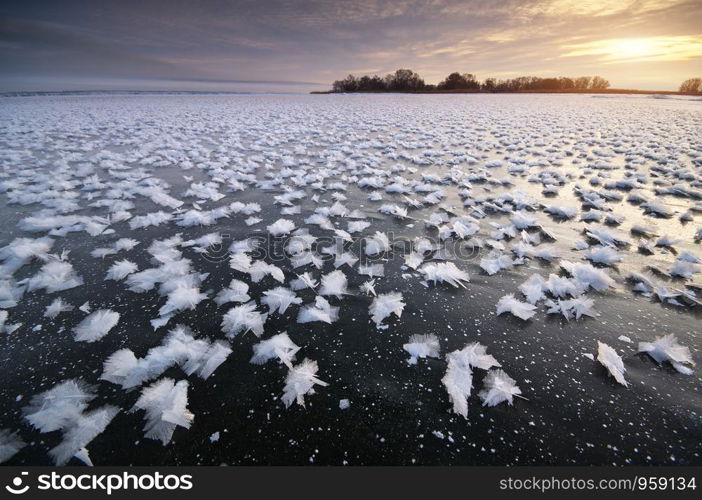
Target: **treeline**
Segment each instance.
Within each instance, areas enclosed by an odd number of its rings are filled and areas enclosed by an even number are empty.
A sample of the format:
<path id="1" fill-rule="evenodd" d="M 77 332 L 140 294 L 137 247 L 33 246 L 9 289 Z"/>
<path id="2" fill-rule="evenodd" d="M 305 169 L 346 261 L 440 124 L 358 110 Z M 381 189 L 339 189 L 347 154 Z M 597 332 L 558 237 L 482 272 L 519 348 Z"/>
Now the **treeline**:
<path id="1" fill-rule="evenodd" d="M 702 93 L 702 78 L 691 78 L 686 80 L 680 85 L 679 90 L 680 92 L 689 93 Z"/>
<path id="2" fill-rule="evenodd" d="M 438 84 L 428 84 L 416 73 L 409 69 L 400 69 L 384 77 L 366 75 L 359 77 L 350 75 L 343 79 L 335 81 L 332 86 L 332 92 L 404 92 L 433 91 L 514 92 L 531 91 L 570 91 L 603 90 L 609 88 L 610 84 L 607 80 L 599 76 L 590 77 L 586 76 L 574 78 L 565 77 L 549 78 L 526 76 L 509 79 L 499 79 L 489 78 L 481 82 L 472 74 L 467 73 L 463 74 L 456 72 L 450 74 Z"/>

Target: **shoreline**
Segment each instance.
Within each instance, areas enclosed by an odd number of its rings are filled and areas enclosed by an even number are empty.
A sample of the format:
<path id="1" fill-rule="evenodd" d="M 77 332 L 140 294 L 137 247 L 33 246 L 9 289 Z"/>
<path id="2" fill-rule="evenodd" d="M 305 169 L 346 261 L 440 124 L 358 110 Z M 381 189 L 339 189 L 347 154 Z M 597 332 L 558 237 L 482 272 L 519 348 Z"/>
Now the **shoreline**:
<path id="1" fill-rule="evenodd" d="M 365 91 L 343 92 L 336 92 L 332 90 L 322 91 L 312 91 L 308 94 L 320 95 L 333 94 L 616 94 L 655 95 L 696 96 L 702 96 L 702 92 L 659 91 L 649 90 L 622 89 L 582 90 L 535 90 L 513 91 L 502 91 L 496 92 L 492 91 L 474 90 L 464 89 L 466 90 L 430 90 L 408 91 Z"/>

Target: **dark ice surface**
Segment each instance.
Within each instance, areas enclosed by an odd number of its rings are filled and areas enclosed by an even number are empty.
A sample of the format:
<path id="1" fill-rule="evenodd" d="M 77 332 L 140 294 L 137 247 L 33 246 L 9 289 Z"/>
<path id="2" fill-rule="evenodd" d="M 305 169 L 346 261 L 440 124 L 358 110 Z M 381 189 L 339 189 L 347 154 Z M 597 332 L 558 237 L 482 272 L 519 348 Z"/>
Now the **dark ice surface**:
<path id="1" fill-rule="evenodd" d="M 624 280 L 627 270 L 641 270 L 651 262 L 672 262 L 671 254 L 639 255 L 629 225 L 644 221 L 683 241 L 681 247 L 702 254 L 692 235 L 700 223 L 653 219 L 625 200 L 609 204 L 626 219 L 621 231 L 633 241 L 623 264 L 608 271 L 617 281 L 617 290 L 589 293 L 600 316 L 569 321 L 540 309 L 531 321 L 495 314 L 495 303 L 534 273 L 559 273 L 558 260 L 550 264 L 536 259 L 489 277 L 479 268 L 480 253 L 454 262 L 472 276 L 466 290 L 424 283 L 419 273 L 404 268 L 402 255 L 386 255 L 385 278 L 377 278 L 377 292 L 401 291 L 406 305 L 401 318 L 388 320 L 388 329 L 377 329 L 367 313 L 370 300 L 356 288 L 368 278 L 344 267 L 353 295 L 329 301 L 341 308 L 338 322 L 297 324 L 297 305 L 282 315 L 271 315 L 265 325 L 265 337 L 285 331 L 302 349 L 298 355 L 318 361 L 320 379 L 330 384 L 305 397 L 306 405 L 286 408 L 280 400 L 287 368 L 272 361 L 261 366 L 248 363 L 257 338 L 249 332 L 230 341 L 234 353 L 206 380 L 189 376 L 188 407 L 196 416 L 190 429 L 177 428 L 169 445 L 143 438 L 143 412 L 128 412 L 140 394 L 100 380 L 103 361 L 116 350 L 128 347 L 139 357 L 161 342 L 166 332 L 178 322 L 190 326 L 201 338 L 224 339 L 219 322 L 228 308 L 205 299 L 195 310 L 179 313 L 166 327 L 155 331 L 150 324 L 165 301 L 155 290 L 140 295 L 126 290 L 124 282 L 104 281 L 106 270 L 116 259 L 129 258 L 143 269 L 150 266 L 146 249 L 152 241 L 182 233 L 184 240 L 217 231 L 229 242 L 265 233 L 265 226 L 282 217 L 272 198 L 282 190 L 264 191 L 251 186 L 245 191 L 227 192 L 221 201 L 201 203 L 205 210 L 237 201 L 261 203 L 261 224 L 245 227 L 241 213 L 206 227 L 179 228 L 172 222 L 155 228 L 131 230 L 126 222 L 114 224 L 115 234 L 92 237 L 82 231 L 57 240 L 52 251 L 70 250 L 69 259 L 86 284 L 59 293 L 30 292 L 10 311 L 11 323 L 23 323 L 12 335 L 0 334 L 0 428 L 16 429 L 27 444 L 7 465 L 50 465 L 47 451 L 61 441 L 60 432 L 41 434 L 22 420 L 22 409 L 32 396 L 72 377 L 97 385 L 98 396 L 90 407 L 111 403 L 123 410 L 88 447 L 95 465 L 342 464 L 362 465 L 383 464 L 469 465 L 490 464 L 701 464 L 702 404 L 699 369 L 688 377 L 637 352 L 637 342 L 672 332 L 700 361 L 700 308 L 668 305 L 634 293 Z M 580 205 L 571 188 L 588 180 L 559 152 L 570 147 L 560 142 L 584 130 L 603 140 L 592 149 L 613 149 L 611 142 L 664 122 L 677 131 L 674 119 L 694 120 L 685 133 L 702 132 L 702 102 L 670 102 L 642 97 L 599 99 L 585 96 L 87 96 L 3 98 L 0 103 L 0 150 L 9 151 L 7 137 L 24 125 L 27 134 L 38 134 L 34 158 L 51 161 L 62 154 L 42 148 L 41 135 L 61 136 L 88 160 L 102 148 L 121 153 L 137 147 L 126 135 L 130 128 L 158 128 L 161 135 L 200 137 L 199 145 L 213 150 L 236 141 L 248 145 L 265 136 L 275 152 L 287 151 L 312 139 L 329 145 L 335 134 L 361 159 L 367 152 L 353 135 L 375 138 L 387 145 L 392 137 L 405 144 L 394 147 L 416 154 L 426 149 L 461 149 L 486 153 L 480 162 L 516 156 L 504 145 L 480 151 L 482 138 L 521 140 L 551 157 L 565 158 L 560 169 L 574 172 L 555 199 L 540 195 L 541 184 L 528 183 L 524 175 L 509 175 L 505 166 L 489 171 L 496 177 L 512 177 L 515 185 L 546 203 Z M 410 366 L 402 346 L 412 334 L 437 334 L 443 355 L 472 341 L 483 343 L 522 390 L 523 399 L 491 408 L 483 407 L 477 395 L 485 372 L 476 369 L 467 419 L 453 413 L 441 379 L 447 366 L 443 359 L 422 359 Z M 369 192 L 349 183 L 344 206 L 362 210 L 374 224 L 363 235 L 382 230 L 404 239 L 431 234 L 422 221 L 439 208 L 430 206 L 409 211 L 413 220 L 400 220 L 377 213 L 379 203 L 366 200 Z M 98 343 L 76 343 L 70 330 L 86 315 L 76 308 L 87 300 L 93 309 L 109 308 L 121 314 L 120 324 Z M 187 248 L 182 250 L 197 272 L 211 273 L 200 288 L 212 297 L 235 277 L 247 281 L 223 259 L 204 257 Z M 20 232 L 16 223 L 40 208 L 36 205 L 10 205 L 0 192 L 0 247 L 20 236 L 43 236 Z M 629 388 L 617 384 L 601 365 L 582 354 L 597 354 L 597 340 L 611 345 L 623 356 Z M 540 214 L 567 259 L 581 259 L 570 247 L 586 225 L 577 219 L 564 222 Z M 194 175 L 194 182 L 209 180 L 205 169 L 180 170 L 177 165 L 146 169 L 171 184 L 171 195 L 182 200 L 188 184 L 181 175 Z M 89 255 L 94 248 L 108 245 L 121 236 L 141 241 L 134 250 L 99 260 Z M 44 308 L 58 296 L 77 307 L 53 320 L 43 317 Z M 310 188 L 299 215 L 285 216 L 301 227 L 315 206 Z M 681 213 L 694 201 L 665 195 L 657 199 Z M 134 215 L 167 209 L 137 197 Z M 249 289 L 253 299 L 277 284 L 269 277 Z M 447 203 L 463 210 L 454 186 L 446 185 Z M 17 272 L 17 280 L 35 274 L 41 265 L 36 261 Z M 415 166 L 420 172 L 446 173 L 446 165 Z M 560 135 L 541 127 L 578 122 Z M 488 234 L 487 221 L 509 222 L 509 215 L 491 214 L 482 221 Z M 162 374 L 178 381 L 187 376 L 174 366 Z M 445 143 L 421 131 L 440 127 Z M 277 262 L 289 280 L 295 276 L 289 262 Z M 645 147 L 666 137 L 636 136 Z M 319 192 L 319 206 L 334 203 L 329 192 Z M 11 172 L 15 161 L 3 153 L 2 168 Z M 298 291 L 305 304 L 315 300 L 314 291 Z M 534 146 L 529 134 L 543 135 L 546 145 Z M 330 232 L 309 225 L 311 234 L 322 236 Z M 400 203 L 400 197 L 384 194 L 384 202 Z M 328 261 L 315 277 L 335 269 Z M 423 144 L 419 150 L 408 149 L 410 139 Z M 30 128 L 34 121 L 44 123 L 39 134 Z M 611 161 L 623 165 L 625 155 L 617 153 Z M 339 409 L 340 399 L 350 400 L 349 409 Z M 385 167 L 407 161 L 387 158 Z M 336 217 L 337 228 L 346 229 L 346 221 Z M 98 169 L 99 176 L 109 183 L 107 172 Z M 93 211 L 84 201 L 81 215 Z M 125 144 L 116 144 L 115 136 L 125 136 Z M 699 148 L 699 135 L 688 139 Z M 476 129 L 485 135 L 471 140 Z M 495 187 L 493 193 L 515 188 Z M 119 128 L 109 121 L 117 115 Z M 689 163 L 696 176 L 700 167 Z"/>

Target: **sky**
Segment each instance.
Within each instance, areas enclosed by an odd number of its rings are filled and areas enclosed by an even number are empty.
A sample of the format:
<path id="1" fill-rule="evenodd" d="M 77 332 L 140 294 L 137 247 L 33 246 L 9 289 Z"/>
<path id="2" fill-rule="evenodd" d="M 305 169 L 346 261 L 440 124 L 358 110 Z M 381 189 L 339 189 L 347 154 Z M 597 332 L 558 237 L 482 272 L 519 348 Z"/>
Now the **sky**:
<path id="1" fill-rule="evenodd" d="M 702 0 L 368 0 L 353 1 L 235 0 L 86 0 L 3 0 L 0 4 L 0 91 L 121 89 L 125 90 L 302 91 L 327 89 L 333 80 L 352 74 L 386 74 L 398 68 L 412 68 L 429 83 L 437 83 L 450 72 L 473 73 L 481 80 L 489 77 L 602 75 L 615 87 L 674 91 L 685 78 L 702 76 Z"/>

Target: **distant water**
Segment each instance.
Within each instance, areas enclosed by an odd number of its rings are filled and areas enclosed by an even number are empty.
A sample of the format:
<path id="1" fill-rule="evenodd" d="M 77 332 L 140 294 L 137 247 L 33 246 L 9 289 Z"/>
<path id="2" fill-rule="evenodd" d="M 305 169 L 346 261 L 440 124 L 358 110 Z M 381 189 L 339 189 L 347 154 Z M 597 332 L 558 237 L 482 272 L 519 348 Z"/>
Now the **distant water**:
<path id="1" fill-rule="evenodd" d="M 175 90 L 171 91 L 165 90 L 67 90 L 65 91 L 16 91 L 0 92 L 0 97 L 22 97 L 45 96 L 104 96 L 135 95 L 133 96 L 166 95 L 181 96 L 196 95 L 226 96 L 245 95 L 303 95 L 307 92 L 267 91 L 181 91 Z"/>

